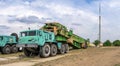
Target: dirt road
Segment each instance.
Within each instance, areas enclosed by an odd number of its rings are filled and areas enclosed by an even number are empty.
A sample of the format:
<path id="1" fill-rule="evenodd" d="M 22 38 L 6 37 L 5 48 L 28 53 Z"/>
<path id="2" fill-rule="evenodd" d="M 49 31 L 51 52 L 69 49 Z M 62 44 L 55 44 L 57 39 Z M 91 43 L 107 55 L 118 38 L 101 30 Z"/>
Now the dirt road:
<path id="1" fill-rule="evenodd" d="M 42 58 L 30 60 L 15 62 L 13 63 L 0 65 L 1 66 L 17 66 L 15 65 L 20 66 L 22 65 L 27 66 L 34 66 L 32 65 L 37 66 L 120 66 L 120 48 L 116 47 L 109 47 L 107 48 L 89 48 L 84 50 L 84 49 L 77 50 L 73 50 L 68 53 L 69 54 L 62 55 L 58 55 L 54 57 L 44 58 Z"/>
<path id="2" fill-rule="evenodd" d="M 76 50 L 70 53 L 71 54 L 73 54 L 67 57 L 61 58 L 56 60 L 43 63 L 39 63 L 33 66 L 120 66 L 120 48 L 115 48 L 111 47 L 113 48 L 89 48 L 85 50 Z"/>

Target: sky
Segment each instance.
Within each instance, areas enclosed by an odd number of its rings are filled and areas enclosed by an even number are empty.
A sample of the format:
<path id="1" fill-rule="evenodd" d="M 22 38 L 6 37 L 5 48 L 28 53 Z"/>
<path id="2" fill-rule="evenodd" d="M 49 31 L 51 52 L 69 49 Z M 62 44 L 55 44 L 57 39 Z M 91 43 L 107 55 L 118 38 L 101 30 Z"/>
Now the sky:
<path id="1" fill-rule="evenodd" d="M 102 41 L 110 40 L 113 41 L 118 39 L 119 41 L 120 39 L 120 18 L 120 0 L 0 0 L 0 35 L 9 35 L 14 32 L 19 34 L 20 31 L 27 30 L 29 26 L 32 29 L 38 29 L 42 27 L 46 22 L 58 22 L 64 25 L 69 29 L 73 29 L 74 33 L 86 39 L 88 38 L 92 41 L 91 42 L 97 39 L 98 39 L 98 31 L 99 21 L 98 23 L 99 17 L 98 19 L 99 13 L 99 2 L 101 2 L 101 6 L 102 12 L 101 14 L 102 18 Z"/>

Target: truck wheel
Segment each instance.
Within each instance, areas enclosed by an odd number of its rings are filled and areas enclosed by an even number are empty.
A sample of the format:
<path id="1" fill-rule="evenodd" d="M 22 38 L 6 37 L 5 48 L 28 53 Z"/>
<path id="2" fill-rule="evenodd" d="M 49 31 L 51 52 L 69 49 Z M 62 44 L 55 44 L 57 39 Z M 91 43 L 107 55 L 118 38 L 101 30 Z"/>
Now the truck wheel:
<path id="1" fill-rule="evenodd" d="M 69 52 L 69 45 L 67 44 L 65 44 L 65 53 Z"/>
<path id="2" fill-rule="evenodd" d="M 11 49 L 13 53 L 17 53 L 18 51 L 18 47 L 17 49 L 16 45 L 12 45 L 12 48 Z"/>
<path id="3" fill-rule="evenodd" d="M 87 44 L 85 43 L 83 43 L 82 46 L 83 49 L 86 49 L 87 48 Z"/>
<path id="4" fill-rule="evenodd" d="M 2 54 L 10 54 L 11 52 L 11 47 L 8 45 L 6 45 L 6 46 L 2 48 Z"/>
<path id="5" fill-rule="evenodd" d="M 63 45 L 61 45 L 60 54 L 64 54 L 65 52 L 65 45 L 61 44 Z"/>
<path id="6" fill-rule="evenodd" d="M 57 53 L 57 46 L 54 44 L 51 45 L 51 50 L 50 54 L 51 56 L 55 56 Z"/>
<path id="7" fill-rule="evenodd" d="M 41 57 L 48 57 L 50 54 L 50 45 L 49 44 L 45 44 L 42 48 L 41 55 Z"/>
<path id="8" fill-rule="evenodd" d="M 23 48 L 25 49 L 23 50 L 25 55 L 28 57 L 30 57 L 31 53 L 27 48 Z"/>

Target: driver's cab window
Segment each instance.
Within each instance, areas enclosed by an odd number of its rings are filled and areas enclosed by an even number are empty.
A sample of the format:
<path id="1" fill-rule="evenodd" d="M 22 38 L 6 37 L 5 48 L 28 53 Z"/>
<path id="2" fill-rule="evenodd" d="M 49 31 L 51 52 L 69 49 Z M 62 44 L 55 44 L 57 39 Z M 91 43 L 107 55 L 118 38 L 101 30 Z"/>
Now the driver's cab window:
<path id="1" fill-rule="evenodd" d="M 27 32 L 22 32 L 21 35 L 22 37 L 27 36 Z"/>
<path id="2" fill-rule="evenodd" d="M 0 41 L 4 40 L 3 39 L 2 35 L 1 37 L 0 35 Z"/>
<path id="3" fill-rule="evenodd" d="M 42 36 L 42 34 L 43 33 L 39 32 L 39 35 Z"/>
<path id="4" fill-rule="evenodd" d="M 36 36 L 36 31 L 29 31 L 29 36 Z"/>

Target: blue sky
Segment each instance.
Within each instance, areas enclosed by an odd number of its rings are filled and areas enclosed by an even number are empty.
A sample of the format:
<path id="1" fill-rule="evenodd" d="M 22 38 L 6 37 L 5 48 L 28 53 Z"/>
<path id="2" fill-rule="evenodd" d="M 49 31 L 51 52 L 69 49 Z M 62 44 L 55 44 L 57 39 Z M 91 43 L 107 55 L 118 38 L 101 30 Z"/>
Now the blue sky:
<path id="1" fill-rule="evenodd" d="M 44 25 L 44 23 L 49 22 L 58 22 L 67 26 L 69 30 L 70 29 L 72 28 L 74 31 L 74 33 L 82 37 L 86 38 L 90 38 L 91 41 L 98 39 L 98 5 L 100 1 L 101 1 L 102 5 L 102 41 L 104 41 L 108 39 L 114 41 L 112 40 L 120 39 L 120 33 L 119 35 L 120 29 L 120 14 L 120 3 L 119 5 L 120 0 L 14 0 L 0 0 L 0 34 L 3 34 L 8 35 L 13 32 L 15 32 L 19 33 L 20 31 L 28 29 L 29 26 L 32 29 L 38 29 Z"/>

